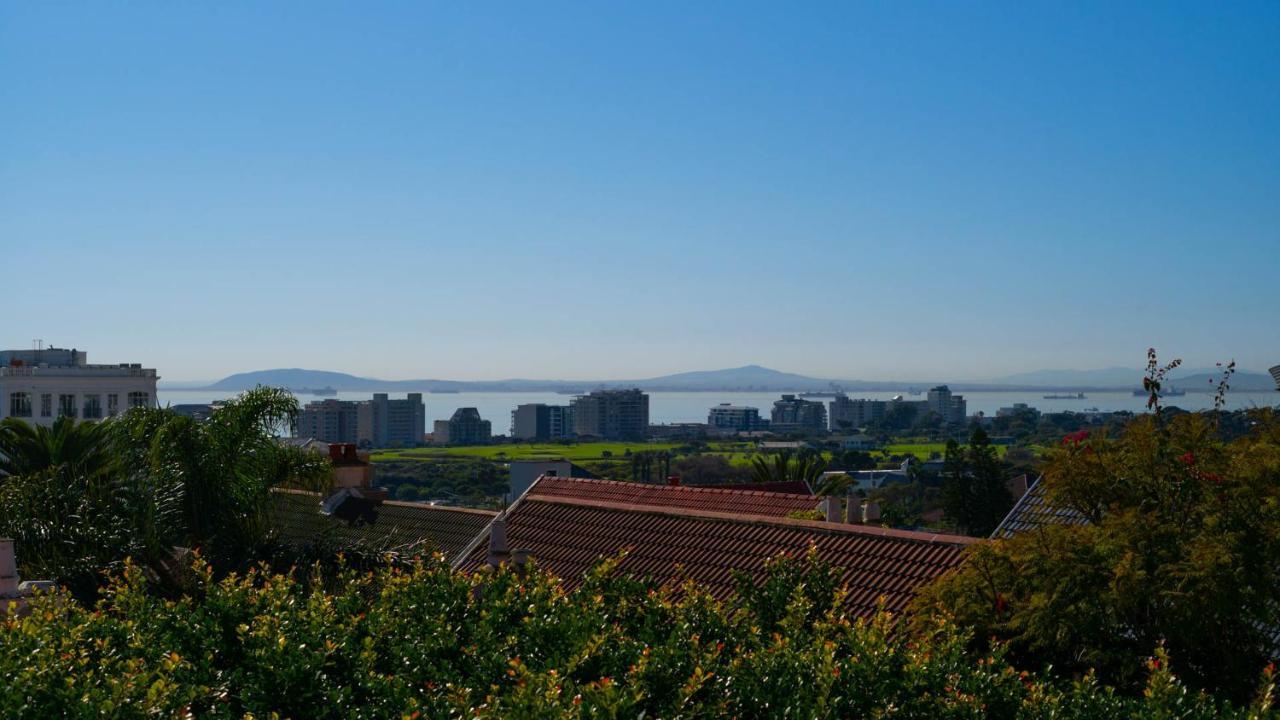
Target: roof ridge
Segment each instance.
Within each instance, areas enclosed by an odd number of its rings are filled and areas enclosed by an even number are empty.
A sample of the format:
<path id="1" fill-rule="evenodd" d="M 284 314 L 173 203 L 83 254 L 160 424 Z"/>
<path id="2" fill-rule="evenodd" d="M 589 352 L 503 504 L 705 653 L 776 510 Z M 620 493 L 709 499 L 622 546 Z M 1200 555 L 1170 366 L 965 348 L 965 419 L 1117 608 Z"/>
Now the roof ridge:
<path id="1" fill-rule="evenodd" d="M 674 485 L 602 479 L 567 477 L 555 477 L 545 476 L 539 478 L 538 483 L 545 479 L 555 481 L 566 481 L 585 484 L 607 484 L 615 486 L 627 486 L 641 488 L 666 489 L 674 491 L 702 492 L 716 494 L 742 494 L 752 496 L 760 496 L 807 499 L 814 496 L 795 493 L 772 492 L 765 490 L 749 490 L 738 487 L 728 488 L 715 487 L 714 485 Z"/>
<path id="2" fill-rule="evenodd" d="M 832 534 L 846 534 L 888 537 L 937 544 L 966 545 L 978 543 L 982 539 L 963 536 L 840 523 L 741 513 L 729 513 L 673 506 L 627 503 L 549 495 L 540 495 L 531 491 L 521 498 L 527 502 L 540 502 L 681 517 L 692 517 L 762 525 L 805 528 Z"/>

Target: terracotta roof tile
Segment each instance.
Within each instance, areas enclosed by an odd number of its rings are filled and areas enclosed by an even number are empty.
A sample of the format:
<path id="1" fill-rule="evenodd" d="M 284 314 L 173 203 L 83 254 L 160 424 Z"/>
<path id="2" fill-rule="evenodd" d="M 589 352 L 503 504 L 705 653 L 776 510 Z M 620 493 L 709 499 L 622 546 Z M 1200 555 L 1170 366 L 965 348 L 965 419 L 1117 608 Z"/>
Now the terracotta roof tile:
<path id="1" fill-rule="evenodd" d="M 596 561 L 629 551 L 618 567 L 620 572 L 670 583 L 686 577 L 706 587 L 715 597 L 724 598 L 734 594 L 733 570 L 758 579 L 763 575 L 766 560 L 784 553 L 798 556 L 814 545 L 820 557 L 836 566 L 850 591 L 845 608 L 857 615 L 872 614 L 883 596 L 887 610 L 902 612 L 920 587 L 959 564 L 965 548 L 976 540 L 970 538 L 747 514 L 716 512 L 699 508 L 637 504 L 530 491 L 506 512 L 508 548 L 529 548 L 537 564 L 561 578 L 571 588 Z M 486 563 L 488 545 L 487 532 L 454 564 L 465 569 L 477 569 Z M 652 502 L 652 494 L 641 498 Z"/>

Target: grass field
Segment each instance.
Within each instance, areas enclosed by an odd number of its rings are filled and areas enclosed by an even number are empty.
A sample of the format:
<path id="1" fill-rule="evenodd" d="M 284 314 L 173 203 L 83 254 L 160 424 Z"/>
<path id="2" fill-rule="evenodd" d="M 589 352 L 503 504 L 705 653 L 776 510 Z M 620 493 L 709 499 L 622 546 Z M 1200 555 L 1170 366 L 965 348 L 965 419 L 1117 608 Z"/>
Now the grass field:
<path id="1" fill-rule="evenodd" d="M 677 443 L 596 442 L 564 445 L 553 443 L 519 444 L 386 450 L 374 451 L 372 459 L 376 461 L 405 460 L 484 459 L 501 461 L 514 460 L 538 460 L 563 459 L 571 461 L 587 461 L 626 458 L 628 451 L 635 453 L 646 451 L 668 451 L 682 446 Z M 734 460 L 740 460 L 743 454 L 754 446 L 744 443 L 711 444 L 711 452 L 726 455 L 735 454 Z"/>
<path id="2" fill-rule="evenodd" d="M 669 451 L 683 446 L 679 443 L 645 442 L 593 442 L 570 444 L 545 443 L 377 450 L 372 453 L 373 461 L 415 461 L 484 459 L 502 462 L 513 460 L 545 460 L 562 459 L 574 462 L 626 459 L 628 452 L 635 453 L 646 451 Z M 724 455 L 733 465 L 746 465 L 750 463 L 749 453 L 755 453 L 755 443 L 711 443 L 708 453 Z M 893 443 L 884 449 L 886 455 L 902 455 L 913 454 L 922 461 L 929 459 L 933 452 L 941 454 L 945 451 L 945 443 Z M 997 451 L 1002 457 L 1007 447 L 997 445 Z M 879 461 L 882 451 L 873 451 L 871 455 Z"/>

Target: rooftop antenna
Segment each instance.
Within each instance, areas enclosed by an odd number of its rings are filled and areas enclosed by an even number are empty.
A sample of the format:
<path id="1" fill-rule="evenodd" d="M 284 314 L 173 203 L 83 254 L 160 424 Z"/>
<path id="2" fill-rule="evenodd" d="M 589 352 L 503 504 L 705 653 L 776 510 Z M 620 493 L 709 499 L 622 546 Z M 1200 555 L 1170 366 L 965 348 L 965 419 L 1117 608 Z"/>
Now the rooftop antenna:
<path id="1" fill-rule="evenodd" d="M 33 340 L 33 349 L 39 351 L 43 350 L 43 339 L 39 338 Z"/>

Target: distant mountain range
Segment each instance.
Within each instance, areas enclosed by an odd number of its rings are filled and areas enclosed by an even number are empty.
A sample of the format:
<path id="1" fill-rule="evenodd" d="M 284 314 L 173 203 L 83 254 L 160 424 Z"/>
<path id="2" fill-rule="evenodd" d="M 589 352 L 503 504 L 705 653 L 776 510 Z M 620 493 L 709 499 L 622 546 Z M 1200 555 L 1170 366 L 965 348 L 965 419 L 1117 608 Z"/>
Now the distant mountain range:
<path id="1" fill-rule="evenodd" d="M 255 371 L 235 374 L 207 386 L 206 390 L 241 391 L 262 384 L 297 390 L 331 388 L 338 391 L 439 392 L 582 392 L 599 388 L 635 387 L 650 391 L 826 391 L 837 387 L 850 391 L 899 391 L 932 387 L 940 381 L 904 382 L 900 381 L 829 380 L 783 372 L 755 365 L 729 369 L 687 372 L 636 380 L 546 380 L 512 379 L 488 381 L 462 381 L 437 379 L 387 380 L 357 376 L 344 373 L 296 368 Z M 953 390 L 1126 390 L 1140 388 L 1142 369 L 1112 367 L 1098 370 L 1044 370 L 1016 374 L 985 381 L 953 381 L 948 383 Z M 1211 391 L 1218 374 L 1212 369 L 1190 369 L 1171 375 L 1170 384 L 1189 391 Z M 1276 384 L 1264 373 L 1238 372 L 1232 379 L 1232 390 L 1274 390 Z"/>

